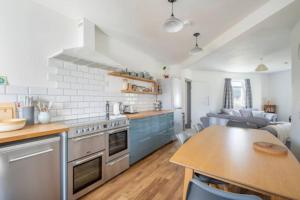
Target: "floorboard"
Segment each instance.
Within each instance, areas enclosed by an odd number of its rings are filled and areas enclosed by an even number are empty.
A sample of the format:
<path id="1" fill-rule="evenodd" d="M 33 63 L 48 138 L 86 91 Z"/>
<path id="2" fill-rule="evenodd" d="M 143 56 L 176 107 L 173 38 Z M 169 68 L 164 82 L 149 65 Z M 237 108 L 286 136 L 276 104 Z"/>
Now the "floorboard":
<path id="1" fill-rule="evenodd" d="M 98 188 L 80 199 L 81 200 L 181 200 L 182 196 L 184 173 L 184 168 L 169 162 L 169 160 L 179 147 L 178 143 L 174 142 L 165 146 L 129 168 L 128 170 Z M 244 189 L 241 193 L 259 195 L 264 200 L 270 200 L 270 197 L 258 194 Z M 277 199 L 284 200 L 279 198 Z"/>
<path id="2" fill-rule="evenodd" d="M 174 142 L 167 145 L 152 154 L 129 168 L 128 170 L 111 180 L 99 188 L 84 196 L 81 200 L 181 200 L 182 195 L 184 168 L 176 165 L 169 162 L 170 157 L 175 153 L 179 146 Z"/>

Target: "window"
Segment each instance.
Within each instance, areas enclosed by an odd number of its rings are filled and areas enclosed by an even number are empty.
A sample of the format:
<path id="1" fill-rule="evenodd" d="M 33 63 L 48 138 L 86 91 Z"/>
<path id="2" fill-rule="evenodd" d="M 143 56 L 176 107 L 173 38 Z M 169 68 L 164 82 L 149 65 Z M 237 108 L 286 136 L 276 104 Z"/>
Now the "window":
<path id="1" fill-rule="evenodd" d="M 234 108 L 240 108 L 245 107 L 245 84 L 243 80 L 232 80 L 233 94 Z"/>

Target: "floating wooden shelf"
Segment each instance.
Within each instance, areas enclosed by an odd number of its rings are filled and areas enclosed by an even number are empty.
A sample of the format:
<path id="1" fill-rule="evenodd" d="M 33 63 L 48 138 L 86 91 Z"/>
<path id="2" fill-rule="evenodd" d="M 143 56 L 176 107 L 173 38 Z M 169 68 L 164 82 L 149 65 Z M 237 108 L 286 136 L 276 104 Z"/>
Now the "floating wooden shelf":
<path id="1" fill-rule="evenodd" d="M 154 95 L 158 95 L 158 93 L 156 92 L 145 92 L 137 91 L 125 90 L 121 90 L 122 93 L 126 93 L 141 94 L 145 94 Z"/>
<path id="2" fill-rule="evenodd" d="M 120 77 L 128 79 L 141 81 L 146 82 L 152 83 L 156 84 L 156 81 L 155 80 L 151 80 L 139 77 L 133 76 L 128 75 L 120 73 L 121 72 L 110 72 L 109 75 L 114 76 Z"/>

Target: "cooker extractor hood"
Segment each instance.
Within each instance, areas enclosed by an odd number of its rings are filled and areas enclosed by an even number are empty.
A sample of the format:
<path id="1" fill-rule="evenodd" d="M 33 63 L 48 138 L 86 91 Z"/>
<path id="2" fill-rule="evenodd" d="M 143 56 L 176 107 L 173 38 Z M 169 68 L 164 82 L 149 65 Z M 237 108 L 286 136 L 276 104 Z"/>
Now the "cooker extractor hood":
<path id="1" fill-rule="evenodd" d="M 113 60 L 95 50 L 95 37 L 96 25 L 86 19 L 82 19 L 78 25 L 80 37 L 79 46 L 74 48 L 63 49 L 49 58 L 54 58 L 74 63 L 79 65 L 83 65 L 100 68 L 107 70 L 112 70 L 112 71 L 120 69 L 121 65 Z"/>

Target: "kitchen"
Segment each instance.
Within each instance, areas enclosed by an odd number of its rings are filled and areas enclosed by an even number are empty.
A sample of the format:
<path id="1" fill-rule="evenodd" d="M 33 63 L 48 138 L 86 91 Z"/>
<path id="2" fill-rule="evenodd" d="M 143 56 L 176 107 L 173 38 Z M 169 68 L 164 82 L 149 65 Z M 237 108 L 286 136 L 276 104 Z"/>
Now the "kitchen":
<path id="1" fill-rule="evenodd" d="M 161 75 L 151 76 L 151 72 L 131 71 L 99 53 L 95 49 L 96 25 L 83 18 L 78 25 L 78 30 L 81 34 L 81 46 L 69 49 L 64 49 L 53 55 L 47 61 L 47 74 L 45 78 L 51 87 L 22 86 L 10 84 L 10 75 L 6 79 L 5 84 L 0 86 L 1 98 L 0 114 L 1 118 L 0 148 L 2 169 L 0 179 L 0 199 L 10 200 L 21 199 L 78 199 L 112 179 L 155 151 L 174 140 L 176 131 L 181 129 L 181 115 L 180 100 L 173 104 L 175 95 L 181 95 L 175 87 L 180 85 L 180 79 L 166 79 Z M 15 120 L 15 118 L 25 118 L 26 120 Z M 174 112 L 177 120 L 174 124 Z M 23 128 L 25 121 L 27 125 Z M 173 91 L 178 93 L 173 95 Z M 157 76 L 160 80 L 156 81 Z"/>

